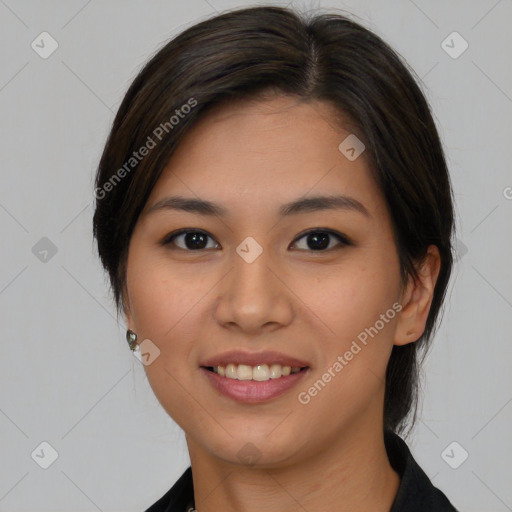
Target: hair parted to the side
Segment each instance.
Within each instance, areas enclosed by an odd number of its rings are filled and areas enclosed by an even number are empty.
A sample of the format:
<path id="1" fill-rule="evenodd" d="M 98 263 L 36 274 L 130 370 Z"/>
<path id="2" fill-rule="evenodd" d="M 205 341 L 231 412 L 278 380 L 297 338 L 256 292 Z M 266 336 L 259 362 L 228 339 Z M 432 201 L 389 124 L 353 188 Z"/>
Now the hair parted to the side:
<path id="1" fill-rule="evenodd" d="M 394 346 L 387 369 L 384 411 L 384 428 L 403 433 L 411 415 L 413 425 L 416 415 L 418 380 L 418 358 L 428 346 L 434 334 L 452 268 L 452 239 L 454 228 L 452 190 L 443 150 L 429 106 L 407 64 L 377 35 L 343 15 L 330 13 L 304 15 L 282 7 L 255 7 L 229 11 L 192 26 L 164 45 L 145 65 L 128 89 L 115 118 L 98 167 L 96 179 L 96 200 L 93 228 L 101 261 L 108 274 L 118 313 L 124 309 L 126 266 L 130 238 L 139 215 L 164 168 L 186 132 L 211 108 L 224 102 L 262 98 L 273 93 L 291 95 L 304 102 L 319 100 L 332 105 L 333 117 L 356 134 L 366 145 L 365 156 L 389 208 L 399 257 L 403 285 L 409 276 L 416 277 L 416 265 L 422 261 L 430 244 L 437 245 L 441 258 L 441 267 L 424 333 L 418 341 L 402 346 Z M 135 160 L 133 155 L 146 146 L 145 156 Z"/>

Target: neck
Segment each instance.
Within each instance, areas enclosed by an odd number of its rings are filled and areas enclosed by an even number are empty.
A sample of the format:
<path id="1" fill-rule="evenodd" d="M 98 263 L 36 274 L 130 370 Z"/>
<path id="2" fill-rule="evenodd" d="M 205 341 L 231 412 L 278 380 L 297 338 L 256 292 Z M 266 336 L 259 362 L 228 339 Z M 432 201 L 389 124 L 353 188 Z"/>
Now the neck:
<path id="1" fill-rule="evenodd" d="M 399 477 L 392 468 L 387 457 L 382 429 L 363 428 L 359 425 L 341 433 L 334 443 L 329 443 L 325 450 L 306 459 L 264 467 L 239 465 L 213 456 L 187 437 L 193 475 L 196 512 L 233 511 L 259 512 L 263 509 L 269 512 L 291 512 L 300 509 L 311 511 L 332 510 L 334 502 L 337 512 L 357 512 L 362 511 L 389 512 L 399 487 Z"/>

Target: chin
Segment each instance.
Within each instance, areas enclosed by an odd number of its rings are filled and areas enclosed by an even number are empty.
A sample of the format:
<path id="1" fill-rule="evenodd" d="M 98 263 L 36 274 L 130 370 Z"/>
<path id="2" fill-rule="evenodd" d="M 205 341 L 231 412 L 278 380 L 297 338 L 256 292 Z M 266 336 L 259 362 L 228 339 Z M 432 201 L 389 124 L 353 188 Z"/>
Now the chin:
<path id="1" fill-rule="evenodd" d="M 298 440 L 298 435 L 291 432 L 285 432 L 279 437 L 273 429 L 275 425 L 271 428 L 262 429 L 258 432 L 248 432 L 240 428 L 236 431 L 243 433 L 232 437 L 224 436 L 213 447 L 211 437 L 205 440 L 206 447 L 212 455 L 228 463 L 263 469 L 284 466 L 292 463 L 303 452 Z"/>

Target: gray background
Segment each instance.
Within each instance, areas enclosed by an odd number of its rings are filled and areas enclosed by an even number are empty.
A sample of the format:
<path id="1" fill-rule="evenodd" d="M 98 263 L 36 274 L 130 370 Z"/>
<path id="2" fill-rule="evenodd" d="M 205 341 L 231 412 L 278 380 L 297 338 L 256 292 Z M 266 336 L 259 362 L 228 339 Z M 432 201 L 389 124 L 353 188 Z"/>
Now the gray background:
<path id="1" fill-rule="evenodd" d="M 0 0 L 0 115 L 1 119 L 0 224 L 1 231 L 0 302 L 2 355 L 0 359 L 0 511 L 143 511 L 169 488 L 189 464 L 183 433 L 162 409 L 151 391 L 142 366 L 124 342 L 124 324 L 118 325 L 108 290 L 93 244 L 91 230 L 94 172 L 112 119 L 126 89 L 140 67 L 162 43 L 185 28 L 217 12 L 253 3 L 227 0 L 145 1 L 34 1 Z M 446 150 L 455 190 L 458 219 L 458 260 L 451 283 L 443 323 L 426 364 L 422 415 L 408 445 L 430 478 L 462 511 L 512 511 L 512 372 L 512 308 L 511 237 L 512 197 L 511 149 L 512 77 L 510 56 L 512 48 L 512 1 L 337 1 L 324 2 L 293 2 L 299 8 L 345 9 L 389 42 L 422 77 Z M 467 50 L 455 59 L 446 52 L 441 43 L 455 30 L 470 44 Z M 30 45 L 45 30 L 58 42 L 58 49 L 45 60 Z M 58 452 L 58 458 L 47 470 L 39 466 L 52 455 L 44 440 Z M 461 49 L 461 40 L 448 40 L 452 53 Z M 464 449 L 470 456 L 456 469 L 449 467 L 461 462 Z M 289 2 L 259 2 L 283 6 Z"/>

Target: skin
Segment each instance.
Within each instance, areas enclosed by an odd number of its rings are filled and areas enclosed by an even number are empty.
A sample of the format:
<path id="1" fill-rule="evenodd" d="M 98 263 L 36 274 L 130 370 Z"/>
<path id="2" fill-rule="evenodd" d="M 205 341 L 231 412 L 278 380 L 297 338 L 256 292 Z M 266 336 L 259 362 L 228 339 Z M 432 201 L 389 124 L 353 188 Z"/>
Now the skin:
<path id="1" fill-rule="evenodd" d="M 401 287 L 398 258 L 386 203 L 371 175 L 364 154 L 350 162 L 337 148 L 349 133 L 333 123 L 331 106 L 318 102 L 304 104 L 285 95 L 248 103 L 235 103 L 214 109 L 188 132 L 155 186 L 131 237 L 127 265 L 125 308 L 127 326 L 138 334 L 138 340 L 151 339 L 161 353 L 145 370 L 152 389 L 165 410 L 185 431 L 193 471 L 196 508 L 199 512 L 227 511 L 272 512 L 331 510 L 334 502 L 338 511 L 390 511 L 400 480 L 388 462 L 383 436 L 384 373 L 393 346 L 414 342 L 423 333 L 440 265 L 438 249 L 431 245 L 418 280 Z M 310 370 L 298 387 L 263 404 L 242 404 L 216 392 L 199 368 L 201 360 L 239 347 L 248 351 L 277 350 L 309 362 Z M 403 309 L 306 405 L 299 403 L 296 395 L 312 386 L 362 332 L 397 302 Z M 279 218 L 276 211 L 283 203 L 314 194 L 345 194 L 358 200 L 368 209 L 369 216 L 353 210 L 326 210 Z M 173 194 L 215 201 L 231 212 L 226 218 L 167 210 L 146 213 L 159 200 Z M 315 249 L 301 233 L 309 228 L 326 228 L 347 235 L 354 245 L 344 245 L 332 234 L 327 249 Z M 201 250 L 192 251 L 182 235 L 166 246 L 159 243 L 170 233 L 181 228 L 200 229 L 209 233 Z M 247 263 L 235 250 L 248 235 L 254 238 L 264 251 L 253 263 Z M 261 456 L 256 463 L 244 463 L 236 454 L 250 441 Z"/>

